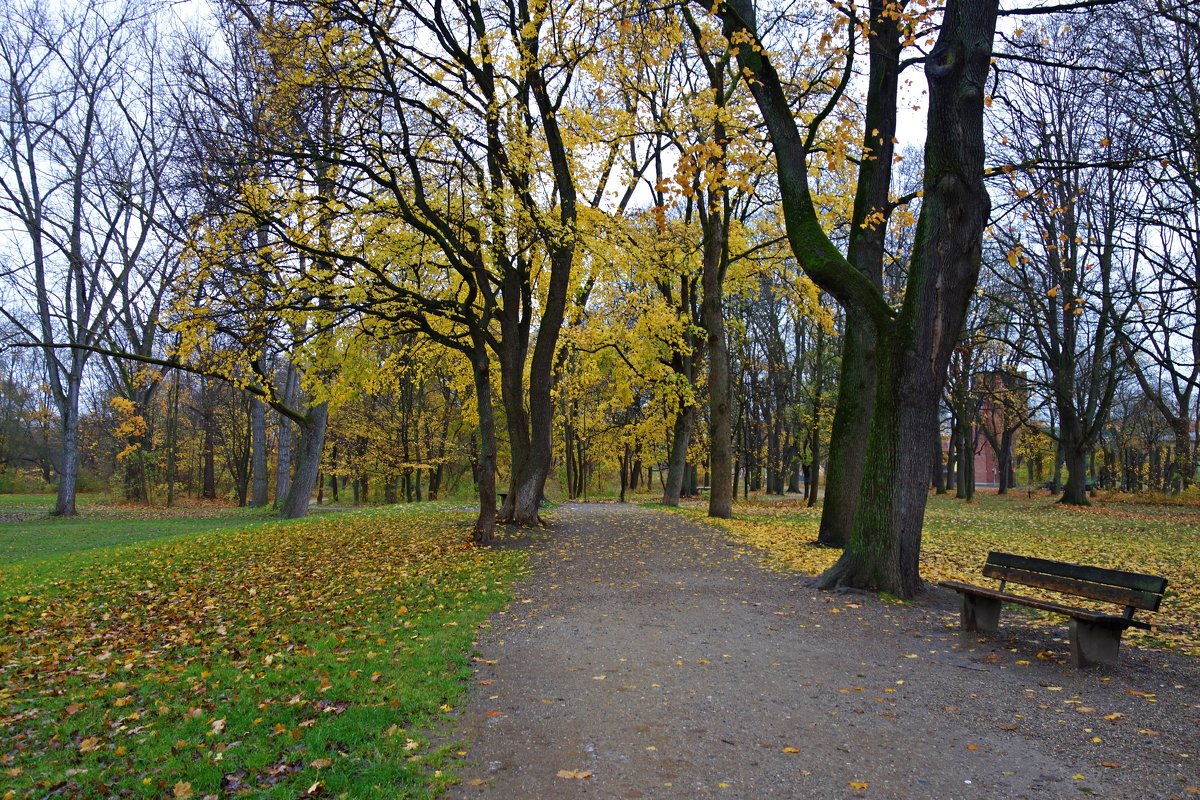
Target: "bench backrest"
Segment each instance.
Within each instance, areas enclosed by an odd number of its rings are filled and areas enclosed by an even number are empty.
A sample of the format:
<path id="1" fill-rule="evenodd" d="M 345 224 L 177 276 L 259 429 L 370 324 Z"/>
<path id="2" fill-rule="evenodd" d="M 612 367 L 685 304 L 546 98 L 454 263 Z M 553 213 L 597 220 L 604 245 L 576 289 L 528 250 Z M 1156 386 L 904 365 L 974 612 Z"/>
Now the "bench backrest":
<path id="1" fill-rule="evenodd" d="M 1127 616 L 1131 616 L 1134 609 L 1158 611 L 1167 582 L 1164 578 L 1146 574 L 1088 566 L 992 551 L 982 571 L 985 576 L 1008 582 L 1031 586 L 1043 589 L 1117 604 L 1125 607 Z"/>

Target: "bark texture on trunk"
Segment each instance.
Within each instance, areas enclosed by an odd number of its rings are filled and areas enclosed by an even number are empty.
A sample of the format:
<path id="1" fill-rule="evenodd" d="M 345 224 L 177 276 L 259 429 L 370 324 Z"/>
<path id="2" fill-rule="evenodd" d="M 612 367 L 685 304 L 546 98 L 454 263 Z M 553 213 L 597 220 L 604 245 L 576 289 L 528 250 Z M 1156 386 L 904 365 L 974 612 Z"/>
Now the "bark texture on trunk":
<path id="1" fill-rule="evenodd" d="M 471 355 L 479 423 L 479 445 L 477 478 L 480 507 L 478 516 L 473 527 L 473 538 L 476 544 L 487 545 L 493 541 L 496 523 L 496 447 L 495 424 L 491 395 L 490 361 L 482 337 L 478 336 Z"/>
<path id="2" fill-rule="evenodd" d="M 296 427 L 299 433 L 296 451 L 295 468 L 281 510 L 281 516 L 286 519 L 303 518 L 307 513 L 312 493 L 318 480 L 328 418 L 328 403 L 322 402 L 311 407 L 305 416 L 304 422 Z"/>
<path id="3" fill-rule="evenodd" d="M 79 468 L 79 415 L 78 392 L 76 384 L 72 383 L 68 390 L 67 397 L 68 401 L 60 411 L 62 440 L 62 447 L 59 468 L 59 481 L 54 512 L 54 516 L 73 516 L 77 513 L 76 498 Z"/>
<path id="4" fill-rule="evenodd" d="M 292 471 L 293 453 L 293 444 L 295 436 L 295 423 L 285 415 L 280 414 L 278 419 L 277 446 L 276 483 L 273 503 L 278 507 L 282 507 L 288 494 Z M 298 373 L 293 364 L 288 366 L 284 376 L 283 403 L 290 407 L 295 407 L 298 390 Z"/>
<path id="5" fill-rule="evenodd" d="M 725 251 L 725 215 L 722 207 L 720 215 L 710 208 L 706 222 L 703 255 L 702 292 L 702 318 L 707 337 L 709 368 L 709 462 L 711 479 L 708 515 L 713 518 L 731 518 L 734 486 L 732 459 L 732 408 L 729 359 L 722 304 Z"/>
<path id="6" fill-rule="evenodd" d="M 1087 451 L 1086 445 L 1068 441 L 1064 443 L 1063 450 L 1064 458 L 1067 469 L 1067 477 L 1059 503 L 1066 505 L 1085 506 L 1090 505 L 1086 487 L 1086 473 Z"/>
<path id="7" fill-rule="evenodd" d="M 686 459 L 692 431 L 694 427 L 696 413 L 694 405 L 689 404 L 678 411 L 673 428 L 666 481 L 662 501 L 664 505 L 678 506 L 683 489 L 687 466 Z"/>
<path id="8" fill-rule="evenodd" d="M 874 405 L 876 361 L 874 329 L 868 320 L 850 321 L 858 315 L 847 310 L 847 331 L 844 337 L 837 399 L 832 424 L 823 504 L 817 542 L 825 546 L 843 548 L 848 541 L 853 530 Z"/>
<path id="9" fill-rule="evenodd" d="M 873 156 L 862 160 L 858 173 L 847 254 L 850 265 L 880 289 L 882 281 L 895 136 L 896 131 L 901 27 L 900 17 L 881 0 L 872 0 L 870 4 L 869 75 L 863 149 Z M 846 306 L 846 335 L 844 339 L 838 398 L 832 427 L 824 503 L 817 541 L 825 546 L 844 547 L 852 532 L 858 503 L 875 397 L 875 351 L 876 327 L 866 311 L 852 304 Z"/>
<path id="10" fill-rule="evenodd" d="M 251 458 L 252 484 L 250 503 L 251 507 L 264 507 L 268 501 L 269 479 L 267 460 L 266 421 L 266 406 L 258 397 L 251 399 L 251 442 L 252 454 Z"/>

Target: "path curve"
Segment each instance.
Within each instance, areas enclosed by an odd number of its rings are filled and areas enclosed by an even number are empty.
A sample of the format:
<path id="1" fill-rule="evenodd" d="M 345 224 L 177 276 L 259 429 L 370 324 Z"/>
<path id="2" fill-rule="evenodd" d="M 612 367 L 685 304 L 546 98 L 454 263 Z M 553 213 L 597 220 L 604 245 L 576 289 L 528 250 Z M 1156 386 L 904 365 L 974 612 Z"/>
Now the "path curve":
<path id="1" fill-rule="evenodd" d="M 533 536 L 531 571 L 510 609 L 494 617 L 479 638 L 474 696 L 461 714 L 458 732 L 469 752 L 451 797 L 538 798 L 1059 798 L 1091 793 L 1106 797 L 1184 797 L 1187 787 L 1200 784 L 1200 672 L 1185 658 L 1160 666 L 1161 657 L 1129 650 L 1119 670 L 1106 674 L 1033 659 L 1035 652 L 1056 646 L 1050 635 L 1025 627 L 1017 641 L 983 640 L 957 632 L 952 596 L 935 589 L 914 604 L 887 603 L 872 595 L 819 593 L 804 576 L 769 570 L 758 553 L 680 515 L 631 506 L 577 504 L 554 510 L 552 530 Z"/>

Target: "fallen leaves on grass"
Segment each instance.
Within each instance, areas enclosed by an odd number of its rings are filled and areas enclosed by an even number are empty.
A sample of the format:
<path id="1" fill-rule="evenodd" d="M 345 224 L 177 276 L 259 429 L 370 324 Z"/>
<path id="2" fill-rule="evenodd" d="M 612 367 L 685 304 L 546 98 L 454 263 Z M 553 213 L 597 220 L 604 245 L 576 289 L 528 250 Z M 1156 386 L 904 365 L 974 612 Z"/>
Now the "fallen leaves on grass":
<path id="1" fill-rule="evenodd" d="M 216 792 L 260 793 L 277 784 L 285 796 L 324 794 L 324 784 L 302 776 L 304 765 L 339 775 L 337 782 L 353 787 L 359 772 L 367 781 L 358 797 L 381 796 L 389 782 L 418 780 L 431 756 L 416 756 L 387 742 L 388 725 L 405 725 L 449 708 L 463 689 L 472 627 L 506 600 L 506 587 L 524 556 L 469 546 L 466 515 L 388 511 L 334 516 L 140 545 L 115 551 L 113 559 L 33 572 L 0 591 L 0 717 L 15 765 L 22 768 L 17 794 L 42 796 L 52 789 L 71 796 L 203 796 Z M 391 755 L 369 760 L 353 754 L 373 750 Z M 404 615 L 396 614 L 397 597 L 404 601 Z M 351 758 L 329 758 L 334 749 Z"/>
<path id="2" fill-rule="evenodd" d="M 1079 510 L 1057 505 L 1052 499 L 979 494 L 975 503 L 967 504 L 951 498 L 931 496 L 922 533 L 921 576 L 931 582 L 947 579 L 980 583 L 980 569 L 990 549 L 1058 560 L 1070 552 L 1072 561 L 1109 568 L 1131 569 L 1168 578 L 1168 589 L 1159 613 L 1143 616 L 1161 626 L 1161 631 L 1129 630 L 1125 636 L 1132 642 L 1176 649 L 1192 655 L 1200 655 L 1200 508 L 1193 506 L 1137 505 L 1130 503 L 1102 503 Z M 709 518 L 705 521 L 725 529 L 737 540 L 769 552 L 775 564 L 815 576 L 827 570 L 841 554 L 837 549 L 814 546 L 821 510 L 807 508 L 798 499 L 757 503 L 736 503 L 732 520 Z M 1062 615 L 1045 613 L 1032 616 L 1038 624 L 1062 626 Z M 697 507 L 677 511 L 698 518 L 704 513 Z M 1058 660 L 1054 653 L 1037 653 L 1041 660 Z M 1120 535 L 1114 530 L 1114 516 L 1120 519 Z M 1072 603 L 1088 603 L 1072 597 Z"/>

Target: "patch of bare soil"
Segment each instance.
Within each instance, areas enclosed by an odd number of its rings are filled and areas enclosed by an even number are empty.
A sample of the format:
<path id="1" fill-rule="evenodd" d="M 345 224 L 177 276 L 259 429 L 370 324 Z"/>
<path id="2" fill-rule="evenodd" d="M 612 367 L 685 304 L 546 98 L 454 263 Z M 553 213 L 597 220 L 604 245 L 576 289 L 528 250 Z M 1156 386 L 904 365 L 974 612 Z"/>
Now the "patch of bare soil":
<path id="1" fill-rule="evenodd" d="M 1200 667 L 1192 659 L 1125 647 L 1118 668 L 1078 671 L 1067 661 L 1066 620 L 1056 634 L 1023 624 L 1020 612 L 1006 610 L 1000 636 L 983 637 L 958 631 L 956 595 L 931 587 L 915 603 L 888 602 L 870 594 L 818 593 L 808 577 L 766 570 L 758 553 L 731 542 L 719 531 L 664 512 L 615 505 L 572 505 L 555 512 L 551 530 L 534 534 L 532 570 L 512 606 L 480 633 L 474 696 L 461 715 L 458 734 L 469 753 L 452 796 L 462 798 L 958 798 L 1187 798 L 1200 793 Z"/>

